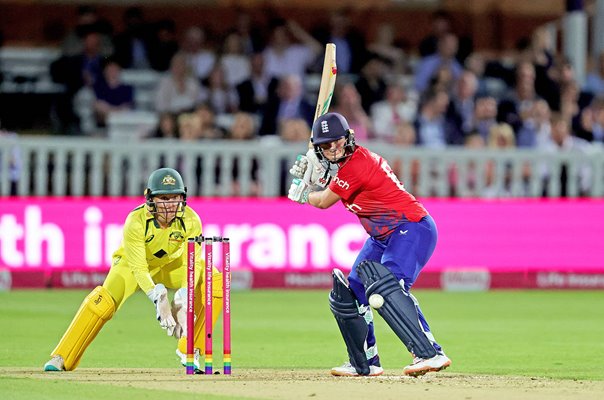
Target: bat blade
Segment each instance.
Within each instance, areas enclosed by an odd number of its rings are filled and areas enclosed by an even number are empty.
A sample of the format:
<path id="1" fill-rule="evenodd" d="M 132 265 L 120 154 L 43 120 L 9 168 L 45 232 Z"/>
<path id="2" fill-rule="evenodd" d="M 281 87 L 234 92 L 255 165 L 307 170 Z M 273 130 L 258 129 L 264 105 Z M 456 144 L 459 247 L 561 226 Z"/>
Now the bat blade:
<path id="1" fill-rule="evenodd" d="M 322 74 L 314 120 L 328 112 L 329 108 L 334 92 L 337 74 L 336 55 L 336 46 L 332 43 L 328 43 L 326 47 L 323 67 Z M 312 148 L 312 143 L 309 141 L 309 148 Z M 311 131 L 311 140 L 312 138 L 312 129 Z"/>

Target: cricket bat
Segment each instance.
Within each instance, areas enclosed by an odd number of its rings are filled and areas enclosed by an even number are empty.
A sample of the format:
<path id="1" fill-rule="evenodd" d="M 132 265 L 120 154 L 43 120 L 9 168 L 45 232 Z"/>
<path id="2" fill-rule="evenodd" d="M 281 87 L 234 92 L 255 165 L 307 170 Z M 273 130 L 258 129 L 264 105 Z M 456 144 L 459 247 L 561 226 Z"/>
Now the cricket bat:
<path id="1" fill-rule="evenodd" d="M 332 43 L 328 43 L 326 47 L 321 79 L 316 109 L 313 121 L 322 115 L 327 113 L 333 96 L 337 74 L 336 57 L 336 45 Z M 313 148 L 311 140 L 309 143 L 309 148 Z M 312 128 L 310 136 L 312 141 Z"/>

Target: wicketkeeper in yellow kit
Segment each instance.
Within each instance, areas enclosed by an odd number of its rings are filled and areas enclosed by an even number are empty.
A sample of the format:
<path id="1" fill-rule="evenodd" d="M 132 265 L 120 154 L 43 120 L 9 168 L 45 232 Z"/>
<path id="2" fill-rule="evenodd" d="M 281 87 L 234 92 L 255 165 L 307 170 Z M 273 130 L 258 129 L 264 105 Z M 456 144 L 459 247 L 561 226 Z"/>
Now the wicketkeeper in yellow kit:
<path id="1" fill-rule="evenodd" d="M 104 325 L 139 287 L 152 301 L 161 328 L 166 330 L 168 335 L 179 339 L 176 352 L 184 366 L 186 359 L 187 249 L 188 238 L 202 235 L 202 225 L 198 214 L 186 204 L 186 188 L 179 173 L 172 168 L 161 168 L 151 173 L 145 192 L 146 202 L 130 212 L 125 222 L 121 247 L 113 254 L 111 269 L 102 286 L 98 286 L 86 297 L 65 333 L 51 354 L 51 358 L 44 366 L 44 371 L 71 371 L 77 367 L 84 352 Z M 204 336 L 204 302 L 201 298 L 196 301 L 195 348 L 195 368 L 200 369 L 199 362 Z M 217 320 L 222 308 L 222 274 L 214 268 L 213 321 Z M 201 293 L 203 263 L 200 251 L 196 251 L 196 293 Z M 174 299 L 170 305 L 167 289 L 175 289 Z"/>

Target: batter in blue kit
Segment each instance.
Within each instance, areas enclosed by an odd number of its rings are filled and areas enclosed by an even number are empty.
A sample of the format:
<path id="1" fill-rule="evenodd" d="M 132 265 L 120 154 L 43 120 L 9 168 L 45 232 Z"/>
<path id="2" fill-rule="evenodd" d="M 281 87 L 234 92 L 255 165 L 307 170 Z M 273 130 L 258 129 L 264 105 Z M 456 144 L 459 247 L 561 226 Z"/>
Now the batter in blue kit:
<path id="1" fill-rule="evenodd" d="M 416 299 L 409 291 L 434 251 L 438 236 L 437 228 L 433 219 L 419 201 L 407 191 L 383 158 L 354 142 L 354 134 L 344 117 L 336 113 L 328 113 L 318 118 L 313 125 L 312 149 L 304 156 L 299 156 L 290 171 L 295 177 L 287 195 L 291 200 L 323 209 L 330 207 L 339 201 L 351 212 L 356 214 L 369 236 L 356 259 L 348 278 L 338 269 L 333 270 L 333 288 L 329 297 L 329 303 L 347 348 L 349 361 L 330 370 L 333 376 L 377 376 L 384 373 L 380 363 L 374 331 L 373 316 L 369 303 L 375 308 L 401 340 L 413 357 L 413 362 L 402 369 L 405 375 L 417 376 L 447 368 L 451 363 L 434 337 Z M 337 165 L 337 173 L 332 177 L 328 176 L 330 164 Z"/>

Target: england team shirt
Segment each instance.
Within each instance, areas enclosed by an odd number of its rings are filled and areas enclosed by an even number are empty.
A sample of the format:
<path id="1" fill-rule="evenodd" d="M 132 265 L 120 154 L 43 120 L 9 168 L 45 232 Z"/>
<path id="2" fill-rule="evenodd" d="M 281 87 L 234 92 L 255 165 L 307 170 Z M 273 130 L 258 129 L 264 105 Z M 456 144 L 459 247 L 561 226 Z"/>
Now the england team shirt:
<path id="1" fill-rule="evenodd" d="M 406 191 L 386 161 L 378 155 L 361 146 L 357 146 L 357 149 L 349 159 L 340 165 L 340 168 L 328 186 L 333 192 L 340 196 L 345 207 L 351 212 L 357 215 L 362 225 L 369 235 L 379 240 L 383 239 L 395 230 L 397 226 L 405 222 L 417 222 L 429 213 L 414 196 Z"/>

